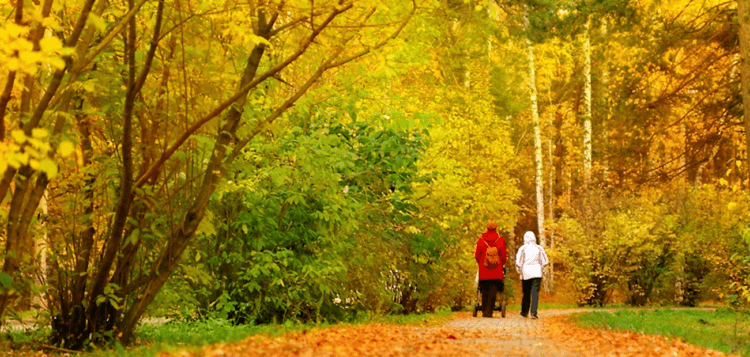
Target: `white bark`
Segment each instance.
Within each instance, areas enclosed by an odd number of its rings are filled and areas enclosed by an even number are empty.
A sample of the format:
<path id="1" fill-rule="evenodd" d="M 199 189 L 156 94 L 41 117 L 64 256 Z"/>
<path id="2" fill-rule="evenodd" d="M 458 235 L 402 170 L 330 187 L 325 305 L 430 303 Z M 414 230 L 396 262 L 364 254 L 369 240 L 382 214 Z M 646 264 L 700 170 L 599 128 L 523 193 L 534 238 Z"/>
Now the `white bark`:
<path id="1" fill-rule="evenodd" d="M 46 244 L 48 237 L 46 226 L 46 218 L 48 214 L 48 208 L 47 201 L 48 193 L 42 196 L 39 205 L 45 218 L 39 224 L 44 233 L 41 238 L 35 238 L 39 236 L 34 234 L 33 241 L 33 254 L 34 258 L 39 258 L 38 265 L 39 271 L 34 280 L 35 284 L 40 287 L 46 284 L 47 280 L 47 253 Z M 48 309 L 43 293 L 41 291 L 32 297 L 32 308 L 39 307 L 44 310 Z"/>
<path id="2" fill-rule="evenodd" d="M 551 139 L 548 142 L 548 188 L 549 186 L 548 195 L 548 211 L 549 209 L 548 222 L 554 223 L 554 189 L 553 185 L 554 181 L 554 174 L 553 149 L 553 143 Z M 550 257 L 548 268 L 549 273 L 548 278 L 550 290 L 554 288 L 554 265 L 552 259 Z M 549 233 L 549 246 L 553 251 L 555 246 L 554 235 L 554 229 L 551 229 Z M 554 115 L 551 111 L 550 116 Z"/>
<path id="3" fill-rule="evenodd" d="M 535 177 L 537 206 L 537 213 L 539 244 L 546 248 L 546 238 L 544 226 L 544 203 L 543 180 L 543 163 L 540 121 L 538 111 L 538 103 L 536 83 L 536 74 L 534 62 L 533 46 L 527 34 L 526 41 L 528 51 L 529 69 L 529 79 L 531 106 L 532 115 L 534 130 L 535 155 L 536 173 Z M 529 29 L 528 17 L 527 13 L 524 13 L 524 19 L 526 30 Z"/>
<path id="4" fill-rule="evenodd" d="M 584 179 L 586 185 L 590 184 L 591 180 L 592 160 L 592 120 L 591 98 L 592 94 L 591 75 L 591 54 L 590 31 L 590 19 L 585 23 L 584 42 L 584 131 L 583 135 Z"/>

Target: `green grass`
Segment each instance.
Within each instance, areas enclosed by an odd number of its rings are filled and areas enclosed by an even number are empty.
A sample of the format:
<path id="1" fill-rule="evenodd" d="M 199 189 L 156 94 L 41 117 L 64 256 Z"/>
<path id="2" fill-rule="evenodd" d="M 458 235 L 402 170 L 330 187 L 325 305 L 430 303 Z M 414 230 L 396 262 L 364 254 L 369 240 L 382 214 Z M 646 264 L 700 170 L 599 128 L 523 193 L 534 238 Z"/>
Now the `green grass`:
<path id="1" fill-rule="evenodd" d="M 360 320 L 353 323 L 353 324 L 376 323 L 398 325 L 436 325 L 451 319 L 451 310 L 447 309 L 443 310 L 439 310 L 433 313 L 403 315 L 399 314 L 377 315 L 364 317 Z"/>
<path id="2" fill-rule="evenodd" d="M 725 310 L 712 311 L 657 309 L 655 310 L 622 310 L 614 313 L 600 312 L 585 313 L 577 315 L 572 319 L 579 325 L 585 327 L 632 331 L 681 339 L 686 342 L 699 346 L 728 353 L 738 353 L 744 356 L 750 356 L 750 315 L 737 313 Z"/>
<path id="3" fill-rule="evenodd" d="M 160 325 L 144 325 L 138 328 L 136 333 L 137 341 L 133 346 L 125 348 L 118 344 L 109 349 L 100 349 L 93 352 L 91 356 L 104 357 L 142 356 L 146 357 L 155 356 L 162 351 L 173 351 L 185 348 L 191 350 L 217 343 L 228 343 L 240 341 L 250 336 L 261 334 L 276 335 L 291 331 L 308 329 L 314 326 L 310 324 L 295 324 L 289 323 L 277 325 L 233 325 L 226 320 L 210 319 L 201 321 L 173 322 Z"/>

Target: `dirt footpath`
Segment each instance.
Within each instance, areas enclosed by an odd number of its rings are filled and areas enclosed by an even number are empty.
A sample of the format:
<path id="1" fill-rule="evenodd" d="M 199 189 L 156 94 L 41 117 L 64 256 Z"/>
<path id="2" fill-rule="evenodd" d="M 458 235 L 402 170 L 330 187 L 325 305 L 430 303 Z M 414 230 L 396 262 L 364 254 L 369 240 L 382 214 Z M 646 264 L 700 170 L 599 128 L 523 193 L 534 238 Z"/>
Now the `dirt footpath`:
<path id="1" fill-rule="evenodd" d="M 472 317 L 456 319 L 447 323 L 448 327 L 469 330 L 482 330 L 489 336 L 477 339 L 468 339 L 465 343 L 473 343 L 478 342 L 484 344 L 487 348 L 476 351 L 476 356 L 547 356 L 552 357 L 561 356 L 581 356 L 580 353 L 564 347 L 560 343 L 550 339 L 550 321 L 551 317 L 570 313 L 568 310 L 540 313 L 540 318 L 536 320 L 529 318 L 524 318 L 517 312 L 509 311 L 505 319 L 498 316 L 491 318 Z"/>
<path id="2" fill-rule="evenodd" d="M 574 313 L 594 311 L 607 312 L 617 311 L 613 309 L 574 309 L 572 310 L 552 310 L 540 311 L 540 318 L 536 320 L 521 317 L 517 312 L 508 312 L 507 318 L 461 318 L 451 321 L 447 325 L 454 328 L 494 331 L 492 339 L 474 339 L 486 344 L 490 348 L 474 355 L 479 356 L 630 356 L 636 357 L 647 356 L 663 357 L 686 356 L 725 356 L 724 353 L 704 349 L 676 340 L 630 332 L 620 332 L 579 328 L 566 321 L 567 317 Z"/>
<path id="3" fill-rule="evenodd" d="M 160 354 L 161 357 L 174 356 L 400 356 L 408 357 L 433 356 L 623 356 L 635 357 L 652 356 L 664 357 L 687 356 L 726 356 L 722 353 L 701 349 L 676 340 L 633 333 L 605 331 L 578 328 L 566 322 L 566 315 L 593 310 L 550 310 L 541 312 L 538 320 L 523 318 L 516 312 L 509 311 L 507 318 L 501 318 L 499 313 L 493 318 L 474 318 L 468 313 L 456 314 L 455 318 L 439 327 L 401 326 L 375 324 L 352 326 L 339 326 L 285 334 L 279 337 L 256 336 L 239 343 L 214 345 L 195 351 L 182 351 Z"/>

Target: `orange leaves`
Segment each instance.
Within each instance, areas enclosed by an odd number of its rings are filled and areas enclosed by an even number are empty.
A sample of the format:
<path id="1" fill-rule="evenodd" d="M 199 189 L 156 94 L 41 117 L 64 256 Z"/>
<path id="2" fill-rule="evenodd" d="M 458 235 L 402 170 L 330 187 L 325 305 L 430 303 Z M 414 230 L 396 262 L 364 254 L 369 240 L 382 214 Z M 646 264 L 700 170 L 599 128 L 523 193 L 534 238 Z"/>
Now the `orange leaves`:
<path id="1" fill-rule="evenodd" d="M 297 356 L 301 357 L 324 356 L 383 356 L 406 357 L 437 356 L 500 356 L 504 355 L 523 356 L 592 356 L 628 357 L 725 356 L 722 352 L 710 351 L 687 344 L 682 341 L 630 332 L 621 332 L 578 328 L 558 317 L 547 317 L 533 321 L 513 315 L 503 319 L 485 319 L 469 318 L 467 314 L 456 314 L 457 318 L 450 322 L 452 327 L 399 326 L 375 324 L 356 326 L 339 326 L 328 328 L 317 328 L 307 331 L 289 333 L 279 337 L 261 336 L 251 337 L 240 343 L 208 346 L 199 351 L 187 352 L 160 353 L 159 357 L 219 356 L 225 357 L 242 356 Z"/>
<path id="2" fill-rule="evenodd" d="M 173 354 L 163 353 L 159 357 L 184 356 L 336 356 L 459 356 L 476 354 L 478 345 L 462 343 L 484 336 L 480 331 L 445 328 L 435 328 L 408 326 L 398 326 L 374 324 L 359 326 L 344 326 L 322 329 L 316 328 L 308 331 L 291 333 L 280 337 L 258 336 L 249 338 L 241 343 L 231 345 L 227 344 L 210 346 L 197 353 L 178 352 Z"/>

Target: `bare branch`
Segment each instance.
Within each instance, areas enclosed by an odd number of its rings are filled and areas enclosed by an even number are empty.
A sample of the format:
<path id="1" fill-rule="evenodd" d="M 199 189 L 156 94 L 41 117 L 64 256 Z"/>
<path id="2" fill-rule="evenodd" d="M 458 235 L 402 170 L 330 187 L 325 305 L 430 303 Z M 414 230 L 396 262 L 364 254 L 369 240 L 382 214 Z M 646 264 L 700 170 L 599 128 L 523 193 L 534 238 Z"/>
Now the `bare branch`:
<path id="1" fill-rule="evenodd" d="M 334 63 L 330 65 L 330 69 L 331 68 L 337 67 L 352 61 L 365 55 L 369 53 L 374 49 L 378 49 L 384 46 L 391 40 L 397 37 L 405 27 L 411 19 L 415 13 L 417 8 L 416 0 L 412 0 L 413 7 L 409 14 L 407 15 L 396 30 L 389 36 L 384 39 L 380 42 L 370 47 L 364 49 L 359 52 L 344 59 Z"/>

